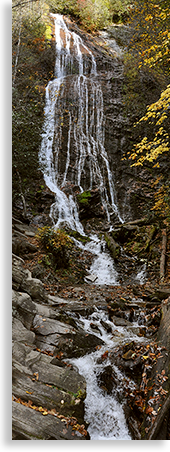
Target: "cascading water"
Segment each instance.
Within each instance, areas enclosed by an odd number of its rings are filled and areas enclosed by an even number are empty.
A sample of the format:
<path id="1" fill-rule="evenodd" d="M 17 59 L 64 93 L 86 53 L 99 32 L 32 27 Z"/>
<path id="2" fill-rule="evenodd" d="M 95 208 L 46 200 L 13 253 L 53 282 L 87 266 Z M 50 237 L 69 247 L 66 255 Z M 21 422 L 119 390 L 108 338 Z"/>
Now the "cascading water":
<path id="1" fill-rule="evenodd" d="M 55 79 L 50 81 L 46 89 L 46 100 L 44 129 L 40 154 L 40 162 L 44 169 L 45 184 L 56 194 L 56 200 L 51 209 L 51 216 L 56 227 L 66 224 L 82 233 L 83 229 L 78 217 L 77 207 L 72 195 L 66 196 L 63 189 L 68 182 L 77 187 L 81 192 L 97 187 L 100 191 L 103 206 L 109 222 L 111 212 L 116 214 L 120 222 L 122 221 L 116 202 L 116 195 L 112 176 L 109 165 L 108 157 L 104 145 L 105 118 L 104 118 L 102 90 L 97 75 L 96 63 L 93 54 L 84 44 L 81 38 L 75 33 L 69 31 L 62 17 L 58 14 L 53 15 L 55 22 L 56 46 L 57 55 L 55 69 Z M 87 188 L 87 181 L 90 182 Z"/>
<path id="2" fill-rule="evenodd" d="M 88 430 L 91 440 L 130 440 L 132 439 L 129 433 L 125 418 L 123 407 L 118 400 L 117 394 L 120 393 L 124 385 L 124 376 L 118 368 L 110 362 L 110 358 L 105 359 L 104 364 L 101 359 L 102 354 L 106 353 L 106 348 L 107 346 L 107 351 L 112 350 L 122 343 L 133 340 L 140 343 L 143 339 L 136 334 L 138 327 L 137 321 L 130 326 L 126 327 L 118 326 L 114 325 L 114 323 L 109 321 L 107 313 L 95 307 L 94 313 L 87 319 L 87 318 L 80 317 L 77 323 L 81 328 L 83 327 L 87 334 L 92 333 L 91 324 L 95 325 L 97 329 L 94 334 L 99 337 L 104 341 L 105 345 L 95 352 L 77 359 L 71 359 L 70 362 L 76 366 L 81 374 L 85 377 L 87 386 L 86 390 L 85 411 L 85 420 L 89 425 Z M 98 385 L 98 375 L 110 364 L 111 364 L 118 385 L 117 392 L 114 390 L 109 394 Z M 110 327 L 110 333 L 107 333 L 105 329 L 102 325 L 102 322 L 107 323 L 107 327 Z M 129 379 L 128 384 L 133 388 L 134 383 Z"/>
<path id="3" fill-rule="evenodd" d="M 96 62 L 92 53 L 83 42 L 79 35 L 69 30 L 61 15 L 53 15 L 55 23 L 56 47 L 56 55 L 55 76 L 54 80 L 50 81 L 46 89 L 46 100 L 44 129 L 39 157 L 46 184 L 55 195 L 56 199 L 51 208 L 50 214 L 55 228 L 61 227 L 65 225 L 85 236 L 84 230 L 79 218 L 74 192 L 78 193 L 97 188 L 100 193 L 103 209 L 109 222 L 113 212 L 117 217 L 119 222 L 123 223 L 117 204 L 114 183 L 105 146 L 105 122 L 102 90 L 97 72 Z M 85 376 L 87 384 L 87 395 L 85 403 L 86 420 L 89 424 L 89 433 L 92 440 L 131 440 L 126 423 L 123 409 L 114 395 L 103 394 L 96 381 L 96 373 L 103 367 L 98 362 L 98 358 L 101 354 L 102 350 L 96 352 L 71 362 L 79 368 L 79 372 Z M 84 249 L 93 253 L 95 258 L 90 270 L 94 277 L 95 284 L 102 284 L 113 285 L 117 283 L 118 276 L 112 259 L 105 249 L 105 241 L 100 239 L 97 235 L 90 235 L 91 241 L 84 245 L 74 239 L 76 244 Z M 140 340 L 132 330 L 126 331 L 121 327 L 117 339 L 111 335 L 106 335 L 100 324 L 100 317 L 106 314 L 99 312 L 95 320 L 100 326 L 100 333 L 105 344 L 103 351 L 107 348 L 112 348 L 123 338 Z M 89 332 L 90 320 L 82 319 L 84 329 Z M 123 378 L 119 370 L 115 368 L 119 381 Z M 70 194 L 66 195 L 67 187 L 71 189 Z"/>
<path id="4" fill-rule="evenodd" d="M 56 47 L 55 79 L 50 81 L 46 89 L 46 100 L 44 129 L 40 154 L 40 163 L 43 168 L 45 181 L 50 190 L 55 193 L 56 198 L 55 202 L 51 207 L 50 215 L 56 228 L 66 225 L 84 235 L 84 230 L 79 218 L 76 201 L 71 193 L 68 197 L 64 192 L 64 187 L 70 184 L 81 192 L 95 188 L 99 189 L 103 208 L 109 222 L 111 213 L 115 213 L 119 221 L 123 222 L 116 203 L 116 195 L 106 150 L 104 146 L 105 136 L 105 123 L 102 90 L 97 75 L 96 61 L 92 53 L 83 42 L 79 35 L 74 32 L 69 31 L 61 15 L 57 14 L 53 16 L 55 23 Z M 116 280 L 116 272 L 113 266 L 112 259 L 100 252 L 99 240 L 96 241 L 96 237 L 91 236 L 92 242 L 89 250 L 98 257 L 92 268 L 92 272 L 98 271 L 97 284 L 114 284 Z"/>

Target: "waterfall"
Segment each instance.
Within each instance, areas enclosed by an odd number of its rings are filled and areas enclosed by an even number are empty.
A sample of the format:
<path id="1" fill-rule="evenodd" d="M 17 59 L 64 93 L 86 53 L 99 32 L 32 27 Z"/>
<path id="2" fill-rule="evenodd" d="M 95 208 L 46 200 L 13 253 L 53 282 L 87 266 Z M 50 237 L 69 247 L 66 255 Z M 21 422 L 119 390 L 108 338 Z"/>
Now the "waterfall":
<path id="1" fill-rule="evenodd" d="M 98 76 L 96 62 L 93 54 L 84 43 L 79 35 L 69 30 L 61 14 L 53 15 L 55 23 L 56 54 L 55 75 L 54 80 L 50 81 L 46 89 L 46 99 L 44 129 L 39 157 L 41 166 L 43 168 L 45 181 L 50 190 L 55 193 L 55 202 L 51 207 L 50 215 L 56 228 L 66 224 L 84 235 L 83 227 L 79 220 L 77 205 L 72 193 L 66 196 L 64 189 L 69 183 L 71 187 L 77 187 L 78 192 L 99 188 L 103 208 L 109 222 L 111 213 L 115 213 L 121 223 L 123 221 L 118 210 L 113 179 L 110 169 L 107 153 L 104 145 L 105 141 L 105 122 L 102 90 Z"/>

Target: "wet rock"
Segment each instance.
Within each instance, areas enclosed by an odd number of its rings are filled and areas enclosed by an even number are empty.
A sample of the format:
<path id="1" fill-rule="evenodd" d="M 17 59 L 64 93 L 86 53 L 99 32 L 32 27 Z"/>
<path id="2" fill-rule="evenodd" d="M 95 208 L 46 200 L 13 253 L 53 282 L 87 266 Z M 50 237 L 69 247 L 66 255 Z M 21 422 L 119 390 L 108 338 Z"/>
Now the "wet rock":
<path id="1" fill-rule="evenodd" d="M 97 275 L 90 274 L 92 275 L 86 275 L 85 280 L 87 280 L 89 282 L 95 282 L 97 278 Z"/>
<path id="2" fill-rule="evenodd" d="M 100 333 L 101 334 L 100 328 L 95 324 L 91 322 L 90 325 L 91 329 Z"/>
<path id="3" fill-rule="evenodd" d="M 97 381 L 100 388 L 101 388 L 109 394 L 111 394 L 113 390 L 113 388 L 117 386 L 117 377 L 115 373 L 114 373 L 111 365 L 109 365 L 104 368 L 104 369 L 97 377 Z"/>
<path id="4" fill-rule="evenodd" d="M 100 191 L 97 187 L 96 189 L 87 191 L 82 193 L 77 196 L 77 199 L 79 207 L 79 214 L 80 220 L 92 218 L 94 217 L 101 218 L 105 216 L 101 200 L 101 195 Z"/>
<path id="5" fill-rule="evenodd" d="M 106 233 L 105 232 L 104 236 L 107 246 L 107 247 L 110 252 L 110 253 L 114 260 L 117 260 L 120 254 L 120 247 L 111 236 L 110 234 Z"/>
<path id="6" fill-rule="evenodd" d="M 102 320 L 100 322 L 103 327 L 107 332 L 108 333 L 112 333 L 112 329 L 110 325 L 106 322 Z"/>
<path id="7" fill-rule="evenodd" d="M 114 316 L 112 318 L 113 323 L 117 326 L 131 326 L 131 322 L 130 322 L 127 320 L 122 318 L 118 318 Z"/>
<path id="8" fill-rule="evenodd" d="M 92 334 L 87 334 L 82 330 L 81 332 L 77 330 L 76 334 L 68 334 L 64 337 L 61 336 L 58 341 L 55 351 L 56 354 L 63 353 L 63 358 L 70 358 L 74 357 L 77 358 L 91 352 L 96 350 L 96 348 L 100 345 L 104 345 L 104 343 L 101 339 L 96 336 Z"/>

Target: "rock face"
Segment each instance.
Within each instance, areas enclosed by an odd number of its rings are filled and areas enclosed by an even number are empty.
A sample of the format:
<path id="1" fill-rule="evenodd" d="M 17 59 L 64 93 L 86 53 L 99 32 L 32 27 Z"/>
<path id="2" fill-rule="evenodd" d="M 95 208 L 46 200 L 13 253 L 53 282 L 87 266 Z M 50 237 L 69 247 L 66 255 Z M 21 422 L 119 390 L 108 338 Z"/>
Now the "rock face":
<path id="1" fill-rule="evenodd" d="M 32 278 L 31 272 L 27 270 L 24 270 L 23 265 L 24 261 L 19 257 L 13 254 L 12 261 L 13 266 L 12 267 L 12 285 L 13 289 L 21 290 L 21 291 L 25 292 L 30 295 L 33 299 L 40 300 L 44 300 L 45 302 L 46 296 L 46 295 L 43 284 L 41 281 L 35 278 Z"/>
<path id="2" fill-rule="evenodd" d="M 85 336 L 84 331 L 73 326 L 58 320 L 59 313 L 55 305 L 61 306 L 66 301 L 59 297 L 48 297 L 44 290 L 43 283 L 37 279 L 32 278 L 30 272 L 24 269 L 24 261 L 20 257 L 13 255 L 13 291 L 12 296 L 13 316 L 12 335 L 13 343 L 13 366 L 12 370 L 13 380 L 13 439 L 42 440 L 84 440 L 89 439 L 84 423 L 84 400 L 86 392 L 86 381 L 65 359 L 83 355 L 92 351 L 99 345 L 103 344 L 102 340 L 90 334 Z"/>

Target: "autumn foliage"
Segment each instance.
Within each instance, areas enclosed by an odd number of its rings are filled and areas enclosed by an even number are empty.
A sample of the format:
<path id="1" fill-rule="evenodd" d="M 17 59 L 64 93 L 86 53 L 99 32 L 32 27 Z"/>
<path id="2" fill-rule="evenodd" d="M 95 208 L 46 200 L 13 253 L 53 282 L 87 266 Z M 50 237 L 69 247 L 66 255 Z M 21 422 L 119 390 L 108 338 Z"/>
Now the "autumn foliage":
<path id="1" fill-rule="evenodd" d="M 145 167 L 153 168 L 156 178 L 152 187 L 155 187 L 155 200 L 153 208 L 156 211 L 166 217 L 170 215 L 170 181 L 168 176 L 164 177 L 162 170 L 162 160 L 169 157 L 169 141 L 170 119 L 169 115 L 170 103 L 170 85 L 168 84 L 166 88 L 161 93 L 157 101 L 147 106 L 145 113 L 134 125 L 138 132 L 139 141 L 133 145 L 132 151 L 128 153 L 128 157 L 132 162 L 132 166 Z M 170 13 L 167 1 L 158 0 L 157 2 L 144 0 L 135 0 L 134 7 L 131 17 L 131 21 L 134 31 L 130 46 L 131 51 L 135 56 L 139 72 L 148 70 L 148 78 L 156 77 L 159 82 L 164 84 L 170 80 L 169 66 L 170 58 L 170 35 L 169 31 Z"/>
<path id="2" fill-rule="evenodd" d="M 52 260 L 56 267 L 56 268 L 67 267 L 69 262 L 69 250 L 71 249 L 73 242 L 67 234 L 66 234 L 64 230 L 56 229 L 48 227 L 50 226 L 45 226 L 43 227 L 38 229 L 38 232 L 37 237 L 49 256 Z"/>

